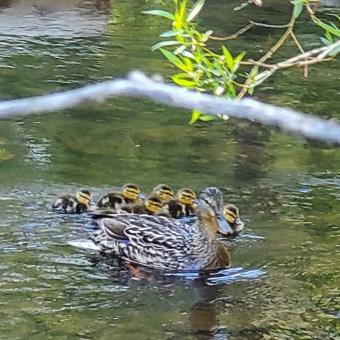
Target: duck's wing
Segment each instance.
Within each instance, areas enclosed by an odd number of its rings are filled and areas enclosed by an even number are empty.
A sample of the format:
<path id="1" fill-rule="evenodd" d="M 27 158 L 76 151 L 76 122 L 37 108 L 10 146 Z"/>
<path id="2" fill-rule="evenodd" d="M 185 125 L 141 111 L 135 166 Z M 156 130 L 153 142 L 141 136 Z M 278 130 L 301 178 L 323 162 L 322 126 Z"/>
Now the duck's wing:
<path id="1" fill-rule="evenodd" d="M 137 246 L 151 246 L 155 248 L 182 249 L 186 246 L 191 237 L 193 231 L 193 227 L 179 222 L 173 219 L 161 216 L 116 214 L 110 218 L 105 218 L 100 221 L 100 225 L 108 240 L 125 240 Z"/>

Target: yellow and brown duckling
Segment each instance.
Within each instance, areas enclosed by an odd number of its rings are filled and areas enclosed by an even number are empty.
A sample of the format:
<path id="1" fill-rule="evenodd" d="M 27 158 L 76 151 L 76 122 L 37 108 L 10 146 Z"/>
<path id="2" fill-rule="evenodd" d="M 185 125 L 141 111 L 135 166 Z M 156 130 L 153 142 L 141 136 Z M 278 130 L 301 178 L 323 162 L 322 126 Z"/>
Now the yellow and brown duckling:
<path id="1" fill-rule="evenodd" d="M 240 234 L 244 229 L 244 223 L 240 220 L 240 216 L 238 207 L 233 204 L 225 204 L 223 210 L 224 218 L 225 218 L 233 230 L 234 234 Z"/>
<path id="2" fill-rule="evenodd" d="M 221 191 L 216 188 L 207 188 L 201 194 L 198 201 L 196 223 L 186 223 L 167 217 L 130 214 L 114 214 L 96 220 L 99 230 L 92 235 L 91 239 L 98 245 L 100 250 L 107 253 L 111 253 L 122 259 L 157 269 L 182 271 L 187 270 L 210 270 L 230 265 L 227 246 L 217 238 L 218 230 L 224 234 L 232 233 L 232 229 L 223 217 L 223 199 Z"/>
<path id="3" fill-rule="evenodd" d="M 162 216 L 166 216 L 166 213 L 162 212 L 162 201 L 157 196 L 153 195 L 148 197 L 144 200 L 144 202 L 137 204 L 133 207 L 132 206 L 131 212 L 135 214 L 140 214 L 157 215 L 161 214 Z"/>
<path id="4" fill-rule="evenodd" d="M 140 195 L 140 188 L 136 184 L 128 183 L 123 186 L 120 192 L 115 191 L 107 194 L 100 198 L 96 205 L 98 209 L 108 208 L 114 210 L 112 211 L 120 212 L 123 210 L 130 212 L 133 206 L 142 202 Z"/>
<path id="5" fill-rule="evenodd" d="M 82 213 L 88 211 L 90 204 L 91 199 L 91 195 L 89 191 L 87 190 L 82 190 L 78 192 L 77 191 L 76 196 L 75 196 L 67 194 L 61 196 L 57 198 L 57 199 L 52 205 L 53 210 L 57 210 L 61 211 L 65 213 Z"/>
<path id="6" fill-rule="evenodd" d="M 167 203 L 172 199 L 174 198 L 174 192 L 172 189 L 172 188 L 165 184 L 159 184 L 155 187 L 154 187 L 150 195 L 151 196 L 155 196 L 159 198 L 163 204 Z"/>
<path id="7" fill-rule="evenodd" d="M 163 209 L 167 211 L 171 217 L 176 218 L 186 217 L 195 215 L 196 203 L 197 196 L 195 192 L 191 189 L 187 188 L 183 188 L 177 191 L 176 198 L 171 200 L 165 205 Z"/>

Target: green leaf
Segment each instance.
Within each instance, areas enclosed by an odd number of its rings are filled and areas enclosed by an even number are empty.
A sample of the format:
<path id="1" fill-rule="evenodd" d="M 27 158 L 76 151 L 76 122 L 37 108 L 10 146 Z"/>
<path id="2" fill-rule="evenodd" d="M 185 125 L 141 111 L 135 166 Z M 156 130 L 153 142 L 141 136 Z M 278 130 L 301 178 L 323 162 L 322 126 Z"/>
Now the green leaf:
<path id="1" fill-rule="evenodd" d="M 177 41 L 164 41 L 160 42 L 156 44 L 151 47 L 151 50 L 154 51 L 161 48 L 161 47 L 175 45 L 179 44 L 179 42 Z"/>
<path id="2" fill-rule="evenodd" d="M 201 114 L 198 110 L 193 110 L 192 113 L 191 120 L 190 118 L 189 124 L 191 125 L 195 123 L 199 118 Z"/>
<path id="3" fill-rule="evenodd" d="M 294 5 L 293 14 L 293 16 L 295 19 L 299 17 L 303 9 L 303 0 L 297 0 L 291 3 L 295 4 Z"/>
<path id="4" fill-rule="evenodd" d="M 206 122 L 218 119 L 214 116 L 205 114 L 201 114 L 199 118 L 199 120 Z"/>
<path id="5" fill-rule="evenodd" d="M 146 11 L 142 11 L 143 14 L 146 14 L 159 16 L 167 18 L 171 20 L 174 20 L 174 15 L 166 11 L 162 10 L 148 10 Z"/>
<path id="6" fill-rule="evenodd" d="M 195 56 L 190 52 L 188 51 L 184 51 L 183 50 L 182 55 L 193 60 L 195 60 Z"/>
<path id="7" fill-rule="evenodd" d="M 187 80 L 180 77 L 177 77 L 175 74 L 172 78 L 173 82 L 177 84 L 178 85 L 189 88 L 194 88 L 196 86 L 196 82 L 195 82 L 191 80 Z"/>
<path id="8" fill-rule="evenodd" d="M 336 36 L 336 37 L 340 37 L 340 29 L 336 27 L 334 27 L 323 22 L 319 20 L 315 22 L 317 23 L 316 24 L 327 32 L 328 32 Z"/>
<path id="9" fill-rule="evenodd" d="M 231 54 L 228 49 L 224 46 L 222 46 L 222 48 L 226 63 L 227 63 L 228 67 L 231 72 L 234 72 L 234 60 Z"/>
<path id="10" fill-rule="evenodd" d="M 207 30 L 209 31 L 206 31 L 202 37 L 201 41 L 202 40 L 204 42 L 206 42 L 213 33 L 213 31 L 211 30 Z"/>
<path id="11" fill-rule="evenodd" d="M 187 67 L 186 66 L 181 60 L 181 59 L 176 56 L 171 52 L 167 50 L 161 48 L 160 50 L 163 55 L 174 65 L 183 71 L 187 71 Z"/>
<path id="12" fill-rule="evenodd" d="M 198 0 L 193 6 L 193 7 L 190 12 L 188 16 L 187 17 L 187 22 L 191 22 L 199 13 L 203 7 L 205 3 L 205 0 Z"/>
<path id="13" fill-rule="evenodd" d="M 186 31 L 182 30 L 169 30 L 171 31 L 167 31 L 160 34 L 159 36 L 164 38 L 165 37 L 169 37 L 179 35 L 181 35 Z"/>
<path id="14" fill-rule="evenodd" d="M 176 55 L 181 54 L 187 47 L 186 45 L 182 45 L 178 47 L 173 53 Z"/>
<path id="15" fill-rule="evenodd" d="M 235 67 L 234 68 L 234 73 L 238 68 L 240 63 L 246 54 L 246 52 L 241 52 L 240 54 L 235 57 L 234 62 Z"/>

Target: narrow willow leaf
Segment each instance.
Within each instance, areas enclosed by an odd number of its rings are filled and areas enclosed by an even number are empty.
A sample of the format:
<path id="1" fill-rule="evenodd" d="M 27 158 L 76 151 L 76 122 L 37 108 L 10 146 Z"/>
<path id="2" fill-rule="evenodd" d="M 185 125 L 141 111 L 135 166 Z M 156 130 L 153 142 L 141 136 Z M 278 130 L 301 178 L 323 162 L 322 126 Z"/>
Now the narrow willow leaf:
<path id="1" fill-rule="evenodd" d="M 213 31 L 211 30 L 209 30 L 205 32 L 202 38 L 202 41 L 205 42 L 206 42 L 213 33 Z"/>
<path id="2" fill-rule="evenodd" d="M 176 55 L 181 54 L 187 47 L 186 45 L 182 45 L 178 47 L 173 53 Z"/>
<path id="3" fill-rule="evenodd" d="M 180 4 L 180 7 L 178 13 L 178 25 L 179 23 L 181 28 L 185 22 L 185 17 L 187 5 L 187 0 L 183 0 Z"/>
<path id="4" fill-rule="evenodd" d="M 187 17 L 187 22 L 191 22 L 199 13 L 203 7 L 205 3 L 205 0 L 199 0 L 194 4 L 192 9 Z"/>
<path id="5" fill-rule="evenodd" d="M 183 51 L 182 54 L 184 56 L 193 60 L 196 60 L 195 57 L 191 52 L 187 51 Z"/>
<path id="6" fill-rule="evenodd" d="M 171 31 L 167 31 L 160 34 L 159 36 L 165 38 L 165 37 L 169 37 L 178 35 L 182 35 L 184 32 L 184 30 L 169 30 Z"/>
<path id="7" fill-rule="evenodd" d="M 176 56 L 171 52 L 167 50 L 161 48 L 160 50 L 163 55 L 174 65 L 183 71 L 187 71 L 187 67 L 186 66 L 181 60 L 181 59 Z"/>
<path id="8" fill-rule="evenodd" d="M 197 85 L 196 84 L 194 81 L 190 80 L 183 79 L 175 76 L 172 76 L 172 81 L 178 85 L 189 88 L 193 88 Z"/>
<path id="9" fill-rule="evenodd" d="M 161 42 L 160 42 L 156 44 L 151 47 L 151 50 L 154 51 L 162 47 L 174 45 L 176 45 L 180 43 L 177 41 L 163 41 Z"/>
<path id="10" fill-rule="evenodd" d="M 223 54 L 225 58 L 225 60 L 230 71 L 233 72 L 234 72 L 234 60 L 231 54 L 228 49 L 224 46 L 222 46 Z"/>
<path id="11" fill-rule="evenodd" d="M 174 15 L 166 11 L 162 10 L 149 10 L 141 12 L 144 14 L 154 15 L 163 17 L 167 18 L 171 20 L 174 20 Z"/>
<path id="12" fill-rule="evenodd" d="M 336 36 L 336 37 L 340 37 L 340 29 L 336 27 L 334 27 L 323 22 L 319 20 L 319 21 L 316 22 L 316 24 L 327 32 L 328 32 Z"/>
<path id="13" fill-rule="evenodd" d="M 191 120 L 190 118 L 189 124 L 191 124 L 191 125 L 195 123 L 199 118 L 201 114 L 198 110 L 193 110 L 192 113 Z"/>
<path id="14" fill-rule="evenodd" d="M 214 116 L 205 114 L 201 114 L 199 117 L 199 120 L 206 122 L 218 119 Z"/>
<path id="15" fill-rule="evenodd" d="M 240 63 L 246 54 L 245 52 L 241 52 L 240 54 L 235 57 L 234 62 L 234 72 L 236 72 L 240 64 Z"/>
<path id="16" fill-rule="evenodd" d="M 303 9 L 303 0 L 298 0 L 294 2 L 293 16 L 295 19 L 299 17 Z"/>

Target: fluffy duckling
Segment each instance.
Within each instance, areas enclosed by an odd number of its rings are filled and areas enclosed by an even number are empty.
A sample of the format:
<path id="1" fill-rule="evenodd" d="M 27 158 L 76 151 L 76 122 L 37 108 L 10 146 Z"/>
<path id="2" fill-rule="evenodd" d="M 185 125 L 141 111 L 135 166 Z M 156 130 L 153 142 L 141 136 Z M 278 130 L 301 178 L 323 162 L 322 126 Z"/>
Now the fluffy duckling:
<path id="1" fill-rule="evenodd" d="M 150 195 L 151 196 L 155 196 L 159 198 L 163 204 L 168 203 L 174 196 L 174 192 L 168 185 L 164 184 L 159 184 L 155 187 L 154 187 Z"/>
<path id="2" fill-rule="evenodd" d="M 53 203 L 52 207 L 53 209 L 62 211 L 65 213 L 82 213 L 88 211 L 90 203 L 91 197 L 91 193 L 87 190 L 82 190 L 78 192 L 77 191 L 76 196 L 68 195 L 70 194 L 63 195 L 57 198 L 57 200 Z"/>
<path id="3" fill-rule="evenodd" d="M 241 233 L 244 229 L 244 223 L 240 220 L 239 209 L 233 204 L 225 204 L 223 210 L 224 218 L 225 218 L 233 230 L 234 233 L 237 234 Z"/>
<path id="4" fill-rule="evenodd" d="M 145 214 L 152 215 L 165 216 L 170 217 L 162 208 L 162 201 L 156 196 L 148 196 L 143 203 L 137 204 L 131 209 L 131 212 L 135 214 Z"/>
<path id="5" fill-rule="evenodd" d="M 97 204 L 97 208 L 107 208 L 112 209 L 115 211 L 120 212 L 123 210 L 130 212 L 134 205 L 141 203 L 142 199 L 140 197 L 140 188 L 136 184 L 128 183 L 123 186 L 120 192 L 112 192 L 107 194 L 100 198 Z"/>
<path id="6" fill-rule="evenodd" d="M 195 201 L 197 197 L 196 193 L 192 190 L 188 188 L 183 188 L 177 191 L 176 199 L 172 199 L 168 204 L 164 206 L 164 210 L 168 211 L 169 215 L 174 218 L 178 218 L 192 216 L 195 214 L 196 205 Z"/>

